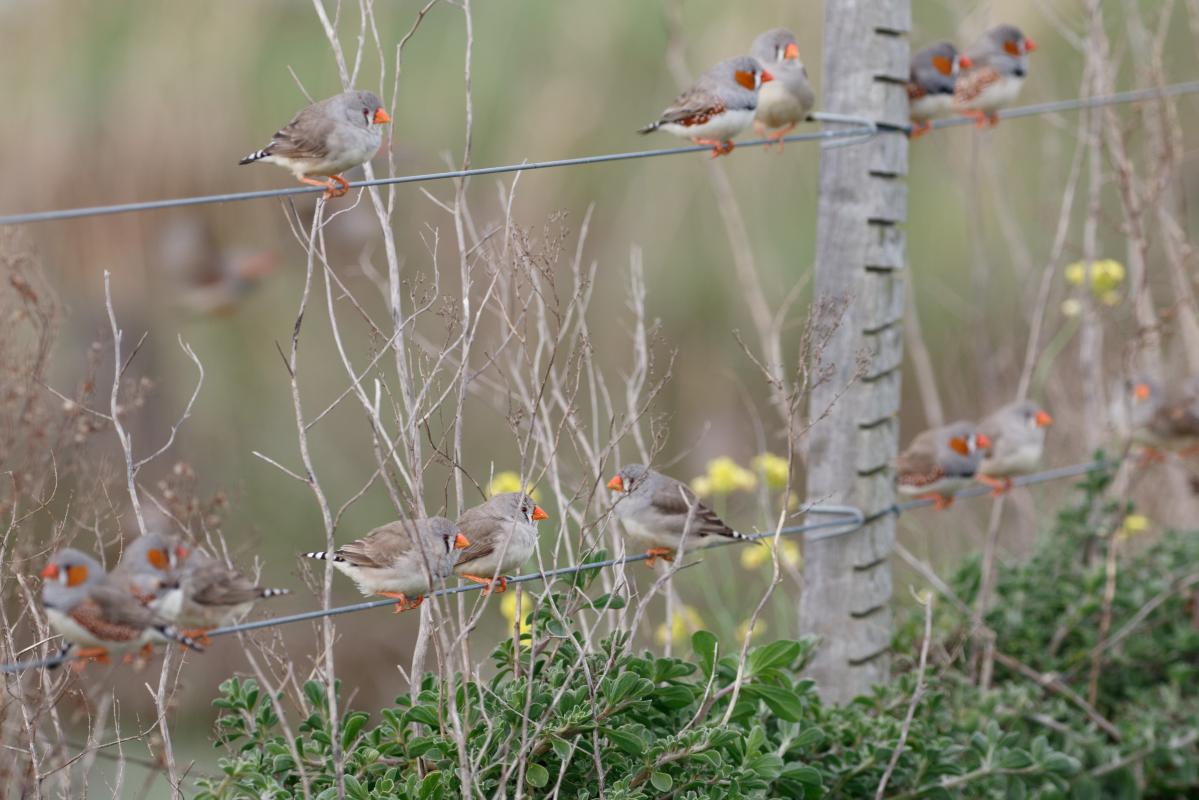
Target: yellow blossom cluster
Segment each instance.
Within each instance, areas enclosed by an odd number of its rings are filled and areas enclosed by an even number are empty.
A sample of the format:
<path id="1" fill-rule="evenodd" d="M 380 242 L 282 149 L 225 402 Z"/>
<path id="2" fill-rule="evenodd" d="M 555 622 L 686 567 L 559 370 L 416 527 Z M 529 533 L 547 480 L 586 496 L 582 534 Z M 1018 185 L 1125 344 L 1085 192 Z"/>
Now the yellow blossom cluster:
<path id="1" fill-rule="evenodd" d="M 488 497 L 492 497 L 498 494 L 521 491 L 522 483 L 519 473 L 512 471 L 503 471 L 495 474 L 487 485 L 486 492 Z M 535 502 L 540 500 L 540 494 L 535 488 L 525 487 L 525 491 Z"/>
<path id="2" fill-rule="evenodd" d="M 1090 285 L 1090 292 L 1102 303 L 1109 306 L 1117 305 L 1122 299 L 1120 289 L 1126 278 L 1126 268 L 1118 261 L 1111 259 L 1102 259 L 1091 262 Z M 1080 261 L 1068 265 L 1065 270 L 1065 277 L 1068 284 L 1081 287 L 1087 282 L 1087 263 Z M 1075 316 L 1081 312 L 1082 306 L 1078 300 L 1072 298 L 1063 302 L 1061 311 L 1068 316 Z"/>

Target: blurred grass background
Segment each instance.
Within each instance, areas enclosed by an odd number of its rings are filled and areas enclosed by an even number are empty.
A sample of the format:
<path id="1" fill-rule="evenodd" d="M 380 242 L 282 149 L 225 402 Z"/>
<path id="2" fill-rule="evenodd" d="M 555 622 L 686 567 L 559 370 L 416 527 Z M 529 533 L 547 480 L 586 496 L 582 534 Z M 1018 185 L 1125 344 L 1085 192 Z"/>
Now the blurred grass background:
<path id="1" fill-rule="evenodd" d="M 305 104 L 288 66 L 316 99 L 339 91 L 336 69 L 311 5 L 293 0 L 175 2 L 80 0 L 0 1 L 0 58 L 6 113 L 0 136 L 5 168 L 1 213 L 292 185 L 277 167 L 236 165 Z M 320 519 L 308 491 L 250 454 L 255 449 L 296 464 L 288 385 L 274 344 L 289 338 L 303 276 L 303 258 L 275 201 L 255 202 L 42 224 L 29 228 L 68 313 L 54 356 L 54 380 L 65 390 L 79 381 L 91 341 L 108 342 L 100 275 L 111 269 L 117 309 L 128 340 L 151 331 L 135 371 L 156 381 L 153 399 L 134 422 L 139 451 L 161 440 L 192 388 L 191 367 L 176 347 L 177 333 L 191 343 L 208 371 L 203 393 L 173 452 L 198 472 L 200 492 L 227 491 L 232 509 L 223 530 L 237 546 L 264 558 L 267 583 L 297 587 L 295 553 L 323 543 Z M 631 245 L 644 248 L 650 316 L 661 320 L 663 345 L 678 350 L 673 381 L 658 406 L 672 425 L 667 456 L 687 452 L 671 472 L 688 480 L 721 454 L 746 465 L 758 452 L 752 415 L 773 424 L 764 385 L 730 332 L 752 330 L 701 155 L 527 173 L 518 179 L 516 221 L 537 231 L 558 211 L 573 237 L 589 205 L 595 204 L 584 258 L 601 264 L 592 314 L 595 350 L 617 368 L 627 352 L 626 272 Z M 1069 113 L 1008 122 L 983 135 L 965 127 L 935 133 L 911 147 L 908 238 L 911 282 L 948 418 L 978 418 L 1011 399 L 1021 365 L 1031 306 L 1046 261 L 1076 138 L 1076 117 Z M 668 26 L 657 2 L 533 0 L 475 4 L 473 164 L 483 166 L 672 145 L 670 137 L 633 134 L 677 94 L 663 59 Z M 725 161 L 750 229 L 762 281 L 775 301 L 811 274 L 819 151 L 813 144 L 791 144 L 784 154 L 741 150 Z M 399 173 L 437 171 L 461 159 L 463 128 L 463 15 L 445 4 L 436 6 L 405 50 L 393 133 Z M 1079 3 L 1054 1 L 1050 14 L 1023 0 L 965 3 L 914 2 L 912 50 L 944 37 L 966 46 L 990 23 L 1014 22 L 1038 42 L 1021 103 L 1077 96 L 1082 60 L 1054 26 L 1082 24 Z M 820 87 L 822 8 L 816 2 L 691 0 L 682 7 L 688 64 L 695 73 L 719 59 L 746 51 L 755 33 L 780 24 L 796 31 L 812 82 Z M 275 273 L 225 315 L 184 312 L 176 270 L 162 254 L 169 230 L 190 226 L 205 231 L 216 253 L 268 252 L 278 261 Z M 341 620 L 339 672 L 363 709 L 388 700 L 404 688 L 389 663 L 380 666 L 372 642 L 405 661 L 416 620 L 379 614 Z M 1062 351 L 1033 393 L 1055 413 L 1049 464 L 1085 459 L 1069 409 L 1078 399 L 1069 320 L 1057 311 L 1067 284 L 1057 279 L 1043 343 L 1061 335 Z M 349 405 L 315 430 L 313 443 L 327 491 L 341 499 L 356 491 L 374 464 L 357 410 Z M 710 580 L 682 580 L 678 589 L 702 623 L 732 633 L 750 609 L 739 604 L 752 573 L 766 586 L 768 565 L 751 573 L 733 551 L 707 558 Z M 946 515 L 908 515 L 903 535 L 910 548 L 942 566 L 978 549 L 988 504 L 976 502 Z M 410 185 L 398 188 L 397 239 L 408 270 L 428 273 L 430 257 L 420 236 L 432 226 L 449 232 L 450 219 Z M 240 665 L 236 644 L 222 640 L 185 672 L 184 707 L 203 721 L 217 683 Z M 469 468 L 479 478 L 516 466 L 511 438 L 500 418 L 468 427 Z M 359 252 L 380 245 L 371 220 L 342 218 L 334 268 L 365 298 L 374 293 L 356 265 Z M 1195 49 L 1183 4 L 1175 4 L 1164 69 L 1173 81 L 1195 76 Z M 1046 514 L 1065 487 L 1036 489 L 1023 515 L 1010 514 L 1005 549 L 1018 552 L 1036 532 L 1029 504 Z M 392 518 L 390 503 L 380 489 L 347 512 L 339 537 L 346 540 Z M 407 31 L 421 4 L 410 0 L 378 7 L 385 52 Z M 1099 254 L 1123 260 L 1125 248 L 1116 197 L 1105 192 Z M 795 634 L 795 584 L 787 583 L 766 620 L 767 637 Z M 502 218 L 495 188 L 506 176 L 471 183 L 473 212 L 485 225 Z M 313 327 L 302 349 L 308 375 L 337 363 L 327 336 Z M 927 424 L 910 374 L 904 374 L 903 442 Z M 211 760 L 199 723 L 176 734 L 204 768 Z M 310 415 L 343 388 L 340 366 L 327 386 L 308 385 Z M 1129 328 L 1132 310 L 1120 304 L 1102 311 L 1113 342 Z M 1106 24 L 1117 48 L 1126 48 L 1120 3 L 1111 3 Z M 314 599 L 303 593 L 270 605 L 272 614 L 312 607 Z M 379 89 L 379 66 L 369 51 L 359 88 Z M 729 511 L 746 528 L 764 522 L 743 502 Z M 1075 224 L 1068 238 L 1065 262 L 1081 258 L 1081 230 Z M 284 630 L 293 654 L 303 652 L 309 628 Z M 174 463 L 166 458 L 142 476 L 149 486 Z M 1179 101 L 1184 131 L 1194 119 L 1195 100 Z M 352 53 L 354 21 L 348 9 L 342 40 Z M 1189 194 L 1196 182 L 1190 158 L 1180 182 Z M 338 578 L 337 599 L 354 600 L 353 588 Z M 480 630 L 474 655 L 483 656 L 490 633 Z M 448 183 L 425 186 L 438 197 L 453 191 Z M 1137 112 L 1125 107 L 1119 117 L 1135 128 Z M 801 326 L 807 294 L 791 317 Z M 131 690 L 129 711 L 145 699 Z M 1120 88 L 1135 85 L 1123 67 Z"/>

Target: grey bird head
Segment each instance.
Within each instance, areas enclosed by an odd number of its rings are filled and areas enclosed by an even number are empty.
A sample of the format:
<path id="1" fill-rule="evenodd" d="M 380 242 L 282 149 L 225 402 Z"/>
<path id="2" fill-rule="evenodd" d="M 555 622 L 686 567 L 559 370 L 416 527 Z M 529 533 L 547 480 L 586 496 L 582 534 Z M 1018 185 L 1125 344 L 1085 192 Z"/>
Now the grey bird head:
<path id="1" fill-rule="evenodd" d="M 1035 43 L 1014 26 L 1005 24 L 992 28 L 965 53 L 975 65 L 993 68 L 1002 75 L 1012 75 L 1023 78 L 1027 72 L 1027 54 L 1036 49 Z"/>
<path id="2" fill-rule="evenodd" d="M 774 79 L 773 74 L 756 58 L 749 56 L 739 56 L 722 61 L 703 74 L 697 82 L 696 87 L 709 91 L 723 100 L 729 108 L 755 108 L 757 103 L 757 94 L 762 84 Z"/>
<path id="3" fill-rule="evenodd" d="M 100 563 L 90 556 L 74 548 L 67 548 L 58 552 L 40 573 L 44 580 L 42 591 L 42 602 L 45 607 L 63 611 L 69 610 L 85 599 L 92 588 L 104 582 L 106 575 Z"/>
<path id="4" fill-rule="evenodd" d="M 652 488 L 653 480 L 655 473 L 644 465 L 635 463 L 622 466 L 617 473 L 607 484 L 608 488 L 626 494 L 631 494 L 635 493 L 642 494 Z"/>
<path id="5" fill-rule="evenodd" d="M 143 600 L 157 596 L 162 589 L 177 586 L 179 569 L 190 552 L 185 545 L 158 531 L 151 531 L 132 541 L 126 548 L 111 577 L 116 584 L 124 587 Z"/>
<path id="6" fill-rule="evenodd" d="M 968 57 L 960 55 L 955 45 L 947 40 L 933 44 L 915 54 L 911 59 L 910 82 L 918 86 L 929 94 L 953 94 L 956 81 L 961 69 L 972 67 L 972 62 Z"/>
<path id="7" fill-rule="evenodd" d="M 432 517 L 427 520 L 426 534 L 434 544 L 434 552 L 453 557 L 456 561 L 457 552 L 470 545 L 460 532 L 457 523 L 444 517 Z"/>
<path id="8" fill-rule="evenodd" d="M 518 492 L 511 492 L 498 494 L 489 499 L 480 507 L 480 511 L 485 511 L 487 515 L 503 521 L 512 521 L 530 524 L 549 518 L 547 514 L 537 505 L 529 495 Z"/>
<path id="9" fill-rule="evenodd" d="M 336 96 L 334 105 L 339 107 L 346 120 L 358 127 L 369 129 L 373 126 L 384 124 L 390 121 L 390 117 L 387 113 L 380 98 L 372 92 L 366 91 L 349 91 Z"/>
<path id="10" fill-rule="evenodd" d="M 773 68 L 778 66 L 803 68 L 797 37 L 790 31 L 783 28 L 777 28 L 766 31 L 755 38 L 751 46 L 751 55 L 768 68 Z"/>

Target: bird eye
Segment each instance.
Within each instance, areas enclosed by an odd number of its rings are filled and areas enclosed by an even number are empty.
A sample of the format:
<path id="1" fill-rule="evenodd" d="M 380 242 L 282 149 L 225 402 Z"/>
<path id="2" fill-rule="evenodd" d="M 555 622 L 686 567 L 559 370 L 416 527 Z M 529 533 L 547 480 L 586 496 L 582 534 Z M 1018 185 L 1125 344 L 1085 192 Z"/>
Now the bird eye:
<path id="1" fill-rule="evenodd" d="M 783 51 L 781 46 L 776 45 L 775 50 L 775 61 L 782 61 L 782 55 Z"/>

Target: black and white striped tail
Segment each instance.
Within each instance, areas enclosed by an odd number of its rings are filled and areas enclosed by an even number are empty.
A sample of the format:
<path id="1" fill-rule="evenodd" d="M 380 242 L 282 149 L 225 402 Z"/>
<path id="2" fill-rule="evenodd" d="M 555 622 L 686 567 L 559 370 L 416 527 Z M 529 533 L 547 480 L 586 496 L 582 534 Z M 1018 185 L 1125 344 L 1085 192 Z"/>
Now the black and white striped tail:
<path id="1" fill-rule="evenodd" d="M 269 598 L 291 594 L 291 589 L 281 588 L 261 588 L 259 591 L 259 598 Z"/>
<path id="2" fill-rule="evenodd" d="M 767 542 L 763 539 L 756 539 L 749 535 L 734 530 L 727 534 L 728 537 L 739 541 L 750 542 L 756 544 L 763 545 Z"/>
<path id="3" fill-rule="evenodd" d="M 156 629 L 165 637 L 198 652 L 204 652 L 204 649 L 197 641 L 183 633 L 173 626 L 163 626 Z"/>
<path id="4" fill-rule="evenodd" d="M 263 148 L 248 155 L 239 161 L 239 165 L 244 165 L 252 163 L 271 155 L 269 148 Z"/>
<path id="5" fill-rule="evenodd" d="M 308 552 L 300 554 L 302 557 L 320 560 L 331 560 L 335 562 L 344 562 L 345 559 L 341 556 L 335 553 L 331 556 L 326 552 L 320 551 L 318 552 Z"/>
<path id="6" fill-rule="evenodd" d="M 659 122 L 655 122 L 637 130 L 637 133 L 642 134 L 647 134 L 656 131 L 660 127 L 661 123 Z"/>

